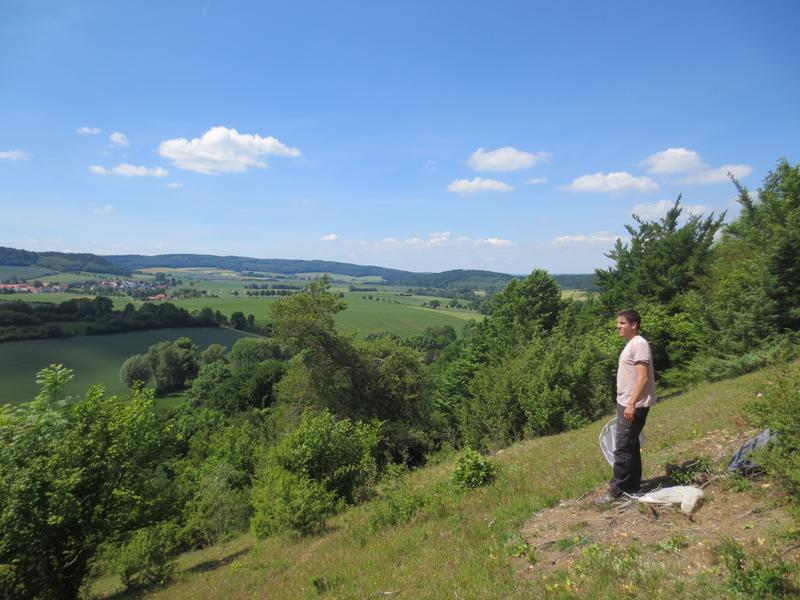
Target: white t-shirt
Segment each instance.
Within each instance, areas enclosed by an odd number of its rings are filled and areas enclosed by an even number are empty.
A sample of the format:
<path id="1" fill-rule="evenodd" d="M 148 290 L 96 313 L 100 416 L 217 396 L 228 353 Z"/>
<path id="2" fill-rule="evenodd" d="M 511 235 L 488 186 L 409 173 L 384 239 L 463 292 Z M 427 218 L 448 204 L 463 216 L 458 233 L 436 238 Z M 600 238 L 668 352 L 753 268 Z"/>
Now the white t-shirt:
<path id="1" fill-rule="evenodd" d="M 635 407 L 650 407 L 656 403 L 655 381 L 652 354 L 648 343 L 641 335 L 637 335 L 629 340 L 620 355 L 617 376 L 617 403 L 626 406 L 633 390 L 637 377 L 635 363 L 642 363 L 647 364 L 649 373 L 648 382 Z"/>

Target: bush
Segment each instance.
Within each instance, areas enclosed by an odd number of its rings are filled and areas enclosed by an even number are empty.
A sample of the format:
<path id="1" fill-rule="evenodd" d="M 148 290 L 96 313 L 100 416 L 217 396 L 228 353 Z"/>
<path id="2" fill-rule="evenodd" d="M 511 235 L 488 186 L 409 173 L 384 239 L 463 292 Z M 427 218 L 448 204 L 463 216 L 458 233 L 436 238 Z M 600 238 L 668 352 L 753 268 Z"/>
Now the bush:
<path id="1" fill-rule="evenodd" d="M 377 468 L 373 454 L 379 442 L 379 427 L 359 422 L 353 422 L 348 419 L 337 420 L 328 410 L 317 413 L 311 411 L 305 412 L 298 426 L 273 447 L 268 456 L 268 461 L 284 470 L 317 482 L 327 491 L 350 503 L 364 493 L 375 476 Z"/>
<path id="2" fill-rule="evenodd" d="M 175 573 L 176 563 L 170 556 L 176 548 L 177 525 L 170 523 L 164 523 L 135 531 L 128 542 L 118 548 L 112 560 L 115 571 L 119 574 L 124 584 L 128 588 L 166 584 Z"/>
<path id="3" fill-rule="evenodd" d="M 787 364 L 775 377 L 768 381 L 763 381 L 763 391 L 760 399 L 749 406 L 747 410 L 757 426 L 770 428 L 777 436 L 778 441 L 761 454 L 758 460 L 771 474 L 777 477 L 789 494 L 795 509 L 796 516 L 800 516 L 800 363 Z"/>
<path id="4" fill-rule="evenodd" d="M 390 485 L 385 494 L 380 500 L 374 503 L 374 509 L 369 518 L 369 527 L 373 532 L 410 521 L 429 503 L 429 499 L 422 493 L 413 490 L 407 485 L 396 479 Z"/>
<path id="5" fill-rule="evenodd" d="M 291 538 L 295 538 L 318 533 L 324 529 L 327 518 L 339 510 L 343 502 L 332 492 L 328 491 L 323 484 L 306 476 L 290 472 L 278 466 L 271 466 L 264 471 L 256 482 L 253 492 L 253 505 L 255 513 L 251 525 L 254 534 L 260 539 L 273 534 L 281 534 Z"/>
<path id="6" fill-rule="evenodd" d="M 458 461 L 454 472 L 452 481 L 455 486 L 460 489 L 468 489 L 480 487 L 490 484 L 494 479 L 496 475 L 496 470 L 495 466 L 479 453 L 470 449 L 466 449 Z"/>

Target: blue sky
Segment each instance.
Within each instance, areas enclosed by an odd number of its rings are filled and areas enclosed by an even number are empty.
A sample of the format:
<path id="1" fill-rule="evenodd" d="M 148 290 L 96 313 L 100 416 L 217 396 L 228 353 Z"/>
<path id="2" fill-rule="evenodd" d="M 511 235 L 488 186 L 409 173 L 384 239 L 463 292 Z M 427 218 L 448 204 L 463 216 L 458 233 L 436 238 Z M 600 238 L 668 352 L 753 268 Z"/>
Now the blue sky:
<path id="1" fill-rule="evenodd" d="M 756 187 L 781 156 L 796 164 L 800 155 L 800 73 L 798 69 L 800 4 L 792 0 L 764 2 L 373 2 L 37 2 L 0 0 L 0 246 L 105 254 L 186 252 L 277 258 L 327 259 L 424 271 L 475 267 L 519 274 L 543 267 L 554 273 L 588 272 L 609 262 L 604 256 L 635 213 L 656 219 L 681 192 L 690 211 L 736 214 L 735 189 L 725 175 L 732 171 L 745 185 Z"/>

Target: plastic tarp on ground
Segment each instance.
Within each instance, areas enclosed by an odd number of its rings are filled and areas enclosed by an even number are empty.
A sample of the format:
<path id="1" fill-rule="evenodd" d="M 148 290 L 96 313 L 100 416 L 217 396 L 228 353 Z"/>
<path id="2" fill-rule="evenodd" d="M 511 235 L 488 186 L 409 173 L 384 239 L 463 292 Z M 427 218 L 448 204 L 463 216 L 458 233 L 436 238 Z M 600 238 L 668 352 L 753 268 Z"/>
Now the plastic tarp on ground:
<path id="1" fill-rule="evenodd" d="M 673 486 L 656 490 L 635 498 L 639 501 L 650 504 L 680 504 L 681 511 L 688 515 L 694 511 L 697 503 L 704 495 L 703 490 L 697 487 L 691 486 Z"/>
<path id="2" fill-rule="evenodd" d="M 615 416 L 605 425 L 600 434 L 599 439 L 601 451 L 609 465 L 613 466 L 614 462 L 614 452 L 616 445 L 617 419 Z M 641 432 L 639 437 L 640 447 L 645 446 L 645 439 L 644 432 Z"/>
<path id="3" fill-rule="evenodd" d="M 778 437 L 769 429 L 765 429 L 757 435 L 747 440 L 738 450 L 733 456 L 727 467 L 728 473 L 754 474 L 759 472 L 762 468 L 757 463 L 751 460 L 753 452 L 766 447 L 768 443 L 776 441 Z"/>

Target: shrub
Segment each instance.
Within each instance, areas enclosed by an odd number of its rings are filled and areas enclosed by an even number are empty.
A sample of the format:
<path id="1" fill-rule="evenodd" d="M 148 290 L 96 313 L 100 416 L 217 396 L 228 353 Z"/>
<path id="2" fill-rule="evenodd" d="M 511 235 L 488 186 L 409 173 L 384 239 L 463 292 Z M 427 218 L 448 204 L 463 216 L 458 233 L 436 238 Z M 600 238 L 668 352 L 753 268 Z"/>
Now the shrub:
<path id="1" fill-rule="evenodd" d="M 326 519 L 340 509 L 342 503 L 333 492 L 328 491 L 323 484 L 304 475 L 292 473 L 278 466 L 271 466 L 264 471 L 256 482 L 253 492 L 253 505 L 255 513 L 251 525 L 254 534 L 260 539 L 273 534 L 282 534 L 288 537 L 296 538 L 321 532 L 324 528 Z"/>
<path id="2" fill-rule="evenodd" d="M 399 486 L 385 495 L 382 499 L 375 503 L 373 511 L 369 518 L 369 527 L 373 532 L 410 521 L 427 505 L 428 499 L 424 494 L 414 491 L 405 486 Z"/>
<path id="3" fill-rule="evenodd" d="M 496 475 L 496 470 L 495 466 L 479 453 L 470 449 L 466 449 L 458 461 L 453 476 L 453 484 L 460 489 L 466 489 L 475 488 L 487 485 L 493 481 Z"/>
<path id="4" fill-rule="evenodd" d="M 324 489 L 349 502 L 353 501 L 375 477 L 376 465 L 373 454 L 379 442 L 379 427 L 361 422 L 353 422 L 348 419 L 337 420 L 328 410 L 317 413 L 308 410 L 303 416 L 298 426 L 273 447 L 268 456 L 269 462 L 289 472 L 305 477 L 322 485 Z"/>
<path id="5" fill-rule="evenodd" d="M 758 460 L 771 474 L 775 475 L 787 490 L 796 509 L 800 509 L 800 364 L 796 363 L 787 365 L 772 380 L 763 382 L 763 390 L 762 397 L 748 407 L 747 411 L 758 426 L 770 428 L 777 436 L 778 441 L 761 454 Z"/>
<path id="6" fill-rule="evenodd" d="M 127 542 L 118 548 L 112 560 L 112 564 L 127 588 L 155 585 L 163 585 L 171 579 L 175 572 L 176 562 L 169 557 L 176 547 L 177 526 L 172 523 L 164 523 L 135 531 Z"/>

